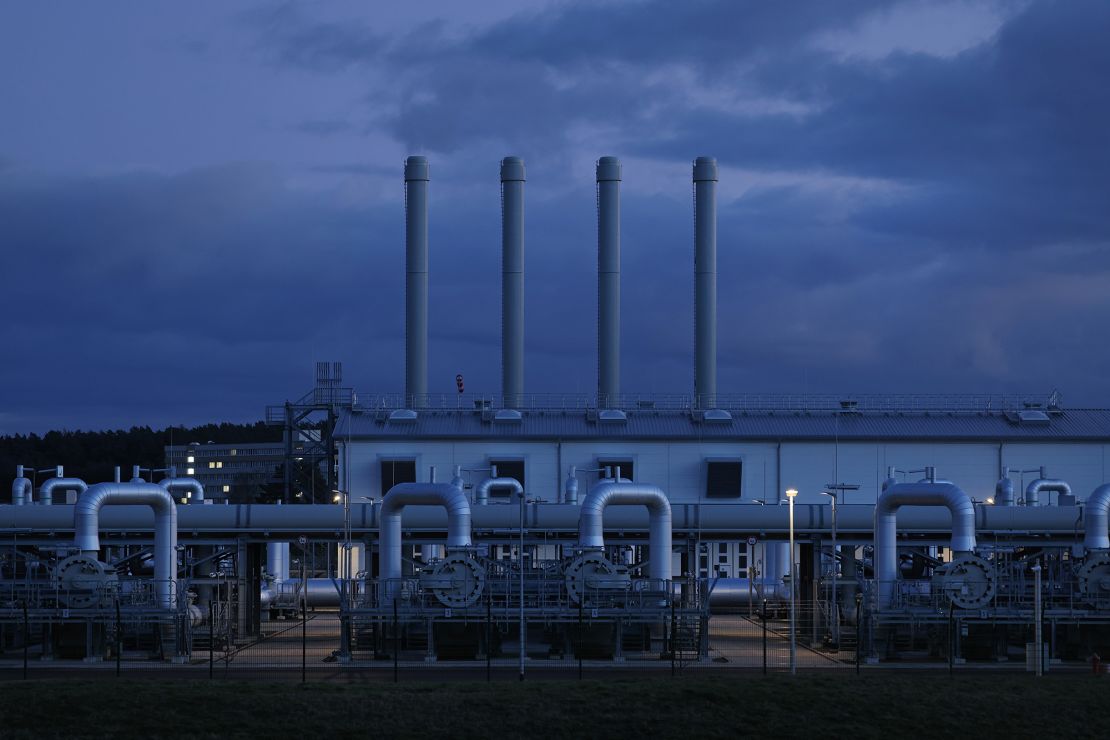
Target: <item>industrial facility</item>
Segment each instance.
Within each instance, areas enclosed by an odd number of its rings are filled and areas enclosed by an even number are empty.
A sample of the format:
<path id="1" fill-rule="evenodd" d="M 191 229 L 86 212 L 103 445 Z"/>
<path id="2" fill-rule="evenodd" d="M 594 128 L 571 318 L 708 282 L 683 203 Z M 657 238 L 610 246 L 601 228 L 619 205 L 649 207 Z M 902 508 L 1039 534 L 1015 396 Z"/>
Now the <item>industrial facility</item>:
<path id="1" fill-rule="evenodd" d="M 610 156 L 597 160 L 597 390 L 587 395 L 532 392 L 524 376 L 525 165 L 517 156 L 502 160 L 502 388 L 490 394 L 430 394 L 427 380 L 430 165 L 417 155 L 405 162 L 406 285 L 404 393 L 355 393 L 341 386 L 337 366 L 324 367 L 313 392 L 266 415 L 286 430 L 284 444 L 251 448 L 271 467 L 284 449 L 287 494 L 282 504 L 228 504 L 232 481 L 218 477 L 227 459 L 245 452 L 236 445 L 177 447 L 165 470 L 143 470 L 123 460 L 113 482 L 87 482 L 64 476 L 64 461 L 37 487 L 29 470 L 17 469 L 10 504 L 0 506 L 0 640 L 4 649 L 30 649 L 35 658 L 97 662 L 130 650 L 184 665 L 256 639 L 266 626 L 313 609 L 335 615 L 334 664 L 349 669 L 387 661 L 515 661 L 575 658 L 624 665 L 669 659 L 726 666 L 728 640 L 714 624 L 749 625 L 840 665 L 894 660 L 1026 662 L 1036 671 L 1110 650 L 1110 480 L 1110 409 L 1068 409 L 1055 391 L 1038 396 L 779 396 L 721 392 L 717 384 L 717 162 L 705 156 L 693 160 L 695 324 L 694 387 L 677 395 L 629 395 L 620 386 L 620 161 Z M 324 469 L 331 503 L 306 505 L 292 492 L 290 465 L 306 456 Z M 299 432 L 296 424 L 314 414 L 313 434 Z M 219 490 L 205 490 L 200 473 L 213 475 Z"/>

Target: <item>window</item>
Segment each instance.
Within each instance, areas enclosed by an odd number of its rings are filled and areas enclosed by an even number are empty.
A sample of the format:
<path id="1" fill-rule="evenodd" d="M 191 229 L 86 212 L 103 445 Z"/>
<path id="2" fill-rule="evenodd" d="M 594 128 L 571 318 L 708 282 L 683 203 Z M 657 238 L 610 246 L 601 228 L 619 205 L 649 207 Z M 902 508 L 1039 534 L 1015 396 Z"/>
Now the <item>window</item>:
<path id="1" fill-rule="evenodd" d="M 395 484 L 416 481 L 416 464 L 414 459 L 400 460 L 383 459 L 380 464 L 381 478 L 381 493 L 383 497 Z"/>
<path id="2" fill-rule="evenodd" d="M 492 467 L 496 467 L 497 477 L 512 478 L 518 481 L 522 487 L 526 487 L 525 472 L 525 462 L 522 458 L 510 459 L 493 459 L 491 458 L 489 462 Z M 495 490 L 491 492 L 491 498 L 506 498 L 510 495 L 509 491 L 501 490 Z"/>
<path id="3" fill-rule="evenodd" d="M 598 457 L 598 467 L 603 468 L 609 467 L 613 477 L 618 477 L 618 468 L 620 477 L 631 481 L 635 480 L 634 475 L 634 463 L 632 459 L 628 457 Z M 604 476 L 604 472 L 598 475 Z"/>
<path id="4" fill-rule="evenodd" d="M 706 489 L 705 494 L 707 498 L 737 498 L 741 497 L 742 479 L 742 462 L 737 460 L 729 461 L 707 461 L 706 478 Z"/>
<path id="5" fill-rule="evenodd" d="M 236 456 L 237 454 L 237 450 L 235 449 L 230 449 L 229 451 L 229 455 L 232 456 Z"/>
<path id="6" fill-rule="evenodd" d="M 195 469 L 191 467 L 188 467 L 186 473 L 189 477 L 195 475 Z"/>
<path id="7" fill-rule="evenodd" d="M 224 466 L 223 465 L 222 461 L 217 461 L 215 465 L 216 468 L 221 468 Z"/>
<path id="8" fill-rule="evenodd" d="M 209 469 L 213 469 L 216 467 L 216 463 L 211 461 L 208 463 L 208 467 Z"/>
<path id="9" fill-rule="evenodd" d="M 192 455 L 188 455 L 190 456 L 187 456 L 186 462 L 191 464 L 196 462 L 195 461 L 195 457 Z"/>
<path id="10" fill-rule="evenodd" d="M 230 491 L 230 485 L 223 485 L 222 488 L 222 492 L 225 493 L 229 493 Z"/>

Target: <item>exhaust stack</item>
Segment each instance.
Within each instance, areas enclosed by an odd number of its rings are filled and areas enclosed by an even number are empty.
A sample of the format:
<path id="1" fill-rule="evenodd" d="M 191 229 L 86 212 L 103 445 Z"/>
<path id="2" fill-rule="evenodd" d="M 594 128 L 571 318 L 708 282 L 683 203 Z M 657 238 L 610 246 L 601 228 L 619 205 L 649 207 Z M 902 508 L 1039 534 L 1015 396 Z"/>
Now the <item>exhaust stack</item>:
<path id="1" fill-rule="evenodd" d="M 524 192 L 525 170 L 522 158 L 509 156 L 502 160 L 500 172 L 502 192 L 502 391 L 504 408 L 518 409 L 523 403 L 523 374 L 524 314 L 523 279 L 524 247 Z"/>
<path id="2" fill-rule="evenodd" d="M 427 395 L 428 277 L 428 193 L 429 170 L 427 159 L 421 156 L 411 156 L 406 160 L 405 169 L 406 252 L 406 406 L 417 409 L 425 404 Z"/>
<path id="3" fill-rule="evenodd" d="M 712 409 L 716 407 L 717 384 L 717 238 L 716 191 L 718 172 L 716 160 L 710 157 L 699 157 L 693 161 L 693 181 L 695 192 L 695 313 L 696 328 L 695 345 L 695 408 Z"/>
<path id="4" fill-rule="evenodd" d="M 619 158 L 608 156 L 599 159 L 596 167 L 598 215 L 598 408 L 611 408 L 619 405 L 620 379 L 620 197 L 621 166 Z"/>

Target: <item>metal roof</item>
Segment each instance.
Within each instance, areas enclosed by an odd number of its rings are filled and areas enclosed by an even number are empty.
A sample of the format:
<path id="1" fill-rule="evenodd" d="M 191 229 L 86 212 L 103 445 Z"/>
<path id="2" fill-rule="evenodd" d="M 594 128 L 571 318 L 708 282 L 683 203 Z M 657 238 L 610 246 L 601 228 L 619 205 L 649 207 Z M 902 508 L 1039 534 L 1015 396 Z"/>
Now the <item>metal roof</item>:
<path id="1" fill-rule="evenodd" d="M 1048 422 L 1027 423 L 1012 413 L 1000 411 L 861 412 L 811 411 L 787 411 L 733 412 L 729 421 L 701 421 L 689 410 L 635 409 L 624 411 L 626 421 L 599 421 L 596 410 L 559 410 L 521 411 L 519 421 L 493 421 L 493 412 L 474 409 L 425 409 L 404 420 L 390 420 L 390 410 L 341 410 L 334 433 L 338 442 L 350 437 L 360 439 L 590 439 L 699 440 L 703 439 L 742 440 L 843 440 L 1030 441 L 1079 441 L 1110 442 L 1110 409 L 1082 409 L 1054 410 L 1048 414 Z"/>

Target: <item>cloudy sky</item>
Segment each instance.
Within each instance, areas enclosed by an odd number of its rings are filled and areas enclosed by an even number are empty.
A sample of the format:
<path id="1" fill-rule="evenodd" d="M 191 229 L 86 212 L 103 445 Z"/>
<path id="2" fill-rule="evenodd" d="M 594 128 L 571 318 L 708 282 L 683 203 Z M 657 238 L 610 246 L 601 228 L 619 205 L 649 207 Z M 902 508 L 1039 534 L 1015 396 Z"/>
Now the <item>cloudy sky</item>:
<path id="1" fill-rule="evenodd" d="M 315 360 L 342 360 L 347 381 L 364 395 L 403 390 L 403 159 L 421 153 L 431 159 L 430 390 L 452 392 L 456 372 L 466 375 L 468 391 L 499 392 L 499 158 L 512 153 L 526 160 L 526 387 L 532 391 L 591 392 L 596 384 L 594 161 L 604 154 L 623 159 L 623 390 L 683 394 L 693 387 L 693 260 L 690 161 L 707 154 L 719 160 L 720 390 L 724 392 L 1062 392 L 1065 406 L 1108 405 L 1110 306 L 1110 4 L 1100 0 L 884 2 L 878 0 L 518 2 L 477 3 L 6 3 L 0 6 L 0 313 L 0 433 L 258 419 L 264 407 L 308 390 Z"/>

